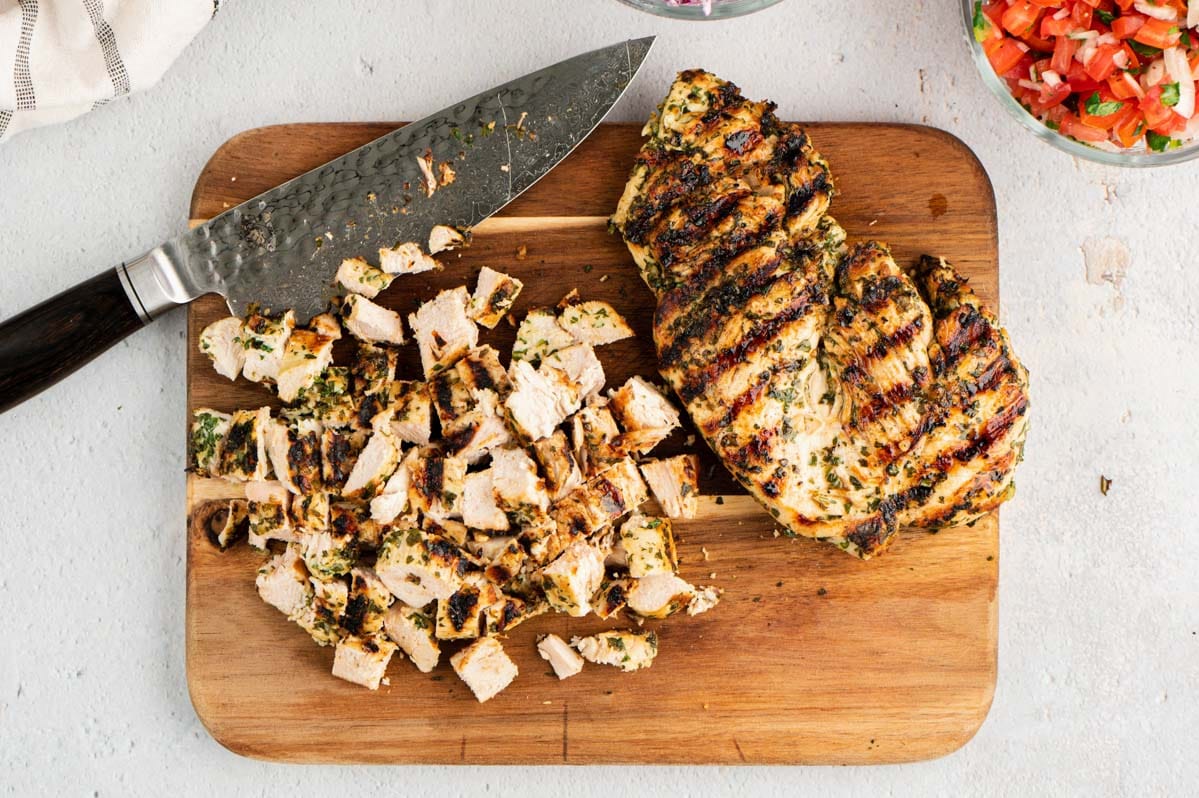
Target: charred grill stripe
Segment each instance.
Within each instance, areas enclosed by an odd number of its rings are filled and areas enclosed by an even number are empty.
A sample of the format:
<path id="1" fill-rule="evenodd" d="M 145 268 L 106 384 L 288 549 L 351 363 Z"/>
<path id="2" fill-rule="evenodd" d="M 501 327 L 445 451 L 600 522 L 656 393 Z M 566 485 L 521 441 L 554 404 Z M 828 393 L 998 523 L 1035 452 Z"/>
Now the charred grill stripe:
<path id="1" fill-rule="evenodd" d="M 768 245 L 772 232 L 765 224 L 761 229 L 750 228 L 737 230 L 720 241 L 718 245 L 706 254 L 707 258 L 697 272 L 690 275 L 686 281 L 662 295 L 655 313 L 656 326 L 664 319 L 673 319 L 672 324 L 678 324 L 690 313 L 699 311 L 709 303 L 705 293 L 725 287 L 736 281 L 736 275 L 726 274 L 726 268 L 730 262 L 754 249 Z M 763 265 L 779 265 L 777 253 Z"/>
<path id="2" fill-rule="evenodd" d="M 719 353 L 712 362 L 701 368 L 693 370 L 684 379 L 679 395 L 686 403 L 690 403 L 731 368 L 751 358 L 773 340 L 784 334 L 786 326 L 806 315 L 817 301 L 818 287 L 810 285 L 806 290 L 794 297 L 781 313 L 760 323 L 744 335 L 736 345 Z"/>
<path id="3" fill-rule="evenodd" d="M 671 227 L 671 222 L 676 220 L 669 216 L 663 221 L 663 229 L 654 231 L 651 244 L 658 261 L 663 268 L 667 268 L 678 259 L 684 250 L 711 233 L 713 228 L 725 219 L 749 193 L 747 189 L 718 195 L 713 198 L 706 197 L 691 206 L 679 211 L 683 223 L 681 227 Z"/>
<path id="4" fill-rule="evenodd" d="M 721 429 L 726 427 L 733 423 L 745 409 L 755 404 L 761 396 L 770 386 L 771 380 L 778 371 L 778 367 L 773 367 L 769 370 L 764 372 L 754 384 L 747 390 L 743 392 L 730 403 L 728 409 L 722 417 L 708 422 L 703 425 L 706 436 L 713 436 Z"/>
<path id="5" fill-rule="evenodd" d="M 467 358 L 464 361 L 470 371 L 474 387 L 478 389 L 492 390 L 498 393 L 498 386 L 486 364 L 472 358 Z"/>

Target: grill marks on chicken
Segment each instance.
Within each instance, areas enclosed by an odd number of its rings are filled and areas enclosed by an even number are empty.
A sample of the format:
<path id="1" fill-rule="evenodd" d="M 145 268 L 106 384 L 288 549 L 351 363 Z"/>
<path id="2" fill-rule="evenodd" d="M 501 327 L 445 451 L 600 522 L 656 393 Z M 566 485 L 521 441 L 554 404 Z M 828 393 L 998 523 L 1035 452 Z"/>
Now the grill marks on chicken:
<path id="1" fill-rule="evenodd" d="M 746 101 L 736 87 L 706 72 L 682 72 L 644 132 L 649 135 L 613 219 L 658 302 L 653 330 L 662 373 L 686 405 L 698 428 L 735 477 L 793 532 L 829 540 L 863 558 L 885 549 L 901 526 L 937 528 L 973 521 L 1009 497 L 1026 430 L 1027 378 L 1001 329 L 950 265 L 927 257 L 909 273 L 898 267 L 884 244 L 870 241 L 847 250 L 844 231 L 827 212 L 835 189 L 828 167 L 799 127 L 777 120 L 772 104 Z"/>

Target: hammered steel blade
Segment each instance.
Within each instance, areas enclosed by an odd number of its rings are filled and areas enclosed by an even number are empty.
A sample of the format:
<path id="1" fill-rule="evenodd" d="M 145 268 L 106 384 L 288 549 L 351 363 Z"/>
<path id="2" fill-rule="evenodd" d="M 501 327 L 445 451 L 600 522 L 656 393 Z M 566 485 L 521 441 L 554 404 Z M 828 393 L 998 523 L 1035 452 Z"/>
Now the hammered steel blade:
<path id="1" fill-rule="evenodd" d="M 594 129 L 626 89 L 648 53 L 654 39 L 646 37 L 574 57 L 478 95 L 382 137 L 259 196 L 166 243 L 149 255 L 178 301 L 214 291 L 224 296 L 233 314 L 244 315 L 252 304 L 276 312 L 292 307 L 302 322 L 326 309 L 334 293 L 333 277 L 343 258 L 373 254 L 380 248 L 407 241 L 426 243 L 432 227 L 441 223 L 468 229 L 496 212 L 548 172 Z M 430 163 L 434 178 L 431 185 L 418 161 Z"/>

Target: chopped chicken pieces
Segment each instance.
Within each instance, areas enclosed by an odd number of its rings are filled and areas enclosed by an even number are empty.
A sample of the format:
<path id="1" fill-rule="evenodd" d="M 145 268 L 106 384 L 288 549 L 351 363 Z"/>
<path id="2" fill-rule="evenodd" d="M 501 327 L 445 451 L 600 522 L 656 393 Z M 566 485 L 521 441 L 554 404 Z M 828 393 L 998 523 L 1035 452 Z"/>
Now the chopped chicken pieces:
<path id="1" fill-rule="evenodd" d="M 367 263 L 364 259 L 355 257 L 343 260 L 336 275 L 336 281 L 349 292 L 373 299 L 382 291 L 388 288 L 394 279 L 394 276 Z"/>
<path id="2" fill-rule="evenodd" d="M 469 303 L 468 314 L 478 324 L 488 329 L 494 329 L 499 322 L 511 309 L 524 285 L 521 281 L 485 266 L 480 271 L 474 294 Z"/>
<path id="3" fill-rule="evenodd" d="M 577 343 L 577 339 L 558 324 L 558 319 L 551 309 L 537 308 L 530 311 L 519 325 L 512 355 L 512 361 L 529 361 L 535 365 L 549 355 Z"/>
<path id="4" fill-rule="evenodd" d="M 295 313 L 289 310 L 280 318 L 274 319 L 259 315 L 251 315 L 244 322 L 241 333 L 241 341 L 245 351 L 245 360 L 242 373 L 246 379 L 255 382 L 274 381 L 277 377 L 287 341 L 295 325 Z"/>
<path id="5" fill-rule="evenodd" d="M 488 701 L 508 686 L 518 676 L 518 669 L 514 662 L 507 656 L 498 640 L 492 637 L 480 639 L 453 655 L 450 659 L 453 669 L 471 690 L 480 703 Z"/>
<path id="6" fill-rule="evenodd" d="M 217 373 L 231 380 L 236 380 L 245 365 L 247 348 L 242 339 L 243 322 L 238 317 L 228 317 L 209 324 L 199 335 L 199 349 L 210 358 Z"/>
<path id="7" fill-rule="evenodd" d="M 576 541 L 566 548 L 559 557 L 541 571 L 542 586 L 551 607 L 560 612 L 577 617 L 587 615 L 592 609 L 590 600 L 599 588 L 604 576 L 604 552 L 595 546 L 582 541 Z"/>
<path id="8" fill-rule="evenodd" d="M 676 554 L 671 524 L 668 519 L 647 517 L 635 512 L 622 525 L 620 529 L 621 546 L 625 554 L 629 575 L 638 578 L 662 573 L 671 574 L 676 570 Z"/>
<path id="9" fill-rule="evenodd" d="M 570 644 L 589 662 L 615 666 L 627 672 L 649 667 L 658 652 L 658 640 L 655 632 L 637 633 L 630 631 L 611 631 L 588 637 L 573 637 Z"/>
<path id="10" fill-rule="evenodd" d="M 194 411 L 191 432 L 191 445 L 192 465 L 198 473 L 214 476 L 219 475 L 221 450 L 232 419 L 231 415 L 207 408 L 201 408 Z"/>
<path id="11" fill-rule="evenodd" d="M 369 299 L 353 294 L 344 297 L 342 306 L 343 318 L 346 329 L 359 340 L 374 343 L 387 343 L 399 345 L 404 343 L 403 324 L 399 314 L 375 303 Z"/>
<path id="12" fill-rule="evenodd" d="M 478 327 L 468 316 L 466 311 L 469 295 L 466 288 L 461 286 L 455 289 L 442 291 L 432 300 L 423 304 L 415 313 L 409 315 L 409 323 L 418 344 L 425 377 L 429 377 L 454 362 L 478 343 Z"/>
<path id="13" fill-rule="evenodd" d="M 456 249 L 466 244 L 466 238 L 458 229 L 447 225 L 435 225 L 431 230 L 429 235 L 428 248 L 430 255 L 434 255 L 444 251 Z"/>
<path id="14" fill-rule="evenodd" d="M 384 620 L 384 627 L 387 634 L 408 656 L 421 673 L 430 673 L 436 666 L 440 658 L 439 644 L 434 634 L 435 623 L 433 618 L 419 609 L 411 607 L 401 602 L 395 602 L 388 610 Z"/>
<path id="15" fill-rule="evenodd" d="M 694 519 L 698 508 L 698 456 L 694 454 L 685 454 L 662 460 L 648 460 L 640 464 L 639 468 L 654 497 L 661 506 L 665 515 L 670 518 Z"/>
<path id="16" fill-rule="evenodd" d="M 334 339 L 309 330 L 300 329 L 292 331 L 287 341 L 276 378 L 277 394 L 282 401 L 289 403 L 297 399 L 301 391 L 311 388 L 332 361 Z"/>
<path id="17" fill-rule="evenodd" d="M 358 457 L 341 491 L 341 495 L 346 498 L 359 498 L 369 500 L 377 494 L 396 469 L 399 461 L 400 448 L 388 429 L 380 429 L 373 434 Z"/>
<path id="18" fill-rule="evenodd" d="M 663 573 L 659 572 L 633 581 L 627 595 L 627 607 L 638 615 L 648 618 L 665 618 L 689 606 L 696 594 L 694 587 L 673 573 Z"/>
<path id="19" fill-rule="evenodd" d="M 482 703 L 515 679 L 518 671 L 495 638 L 546 612 L 611 619 L 626 609 L 638 619 L 702 613 L 717 604 L 716 587 L 695 588 L 678 576 L 670 521 L 638 513 L 650 490 L 670 517 L 695 516 L 697 464 L 694 455 L 635 462 L 679 426 L 679 413 L 659 390 L 638 376 L 604 398 L 605 371 L 593 347 L 628 336 L 628 326 L 606 302 L 584 302 L 574 290 L 554 309 L 533 310 L 522 322 L 509 366 L 492 346 L 478 344 L 478 324 L 491 328 L 510 309 L 522 283 L 484 267 L 473 299 L 463 287 L 443 291 L 408 317 L 418 345 L 424 381 L 396 380 L 404 333 L 400 315 L 371 301 L 397 275 L 439 267 L 412 243 L 380 252 L 382 271 L 357 258 L 343 261 L 337 280 L 351 292 L 342 300 L 341 319 L 323 313 L 298 330 L 293 315 L 228 319 L 205 328 L 204 347 L 220 373 L 267 383 L 286 405 L 274 419 L 269 407 L 225 413 L 204 407 L 193 414 L 189 463 L 196 474 L 245 483 L 245 495 L 210 520 L 209 536 L 223 550 L 244 530 L 251 545 L 264 551 L 272 539 L 287 545 L 260 567 L 255 583 L 261 596 L 323 646 L 336 646 L 333 671 L 337 677 L 377 690 L 395 650 L 402 650 L 423 673 L 433 671 L 440 659 L 439 640 L 475 641 L 450 658 L 454 668 Z M 586 659 L 632 671 L 649 665 L 658 649 L 655 635 L 618 631 L 565 641 L 554 635 L 541 636 L 537 649 L 562 679 L 579 673 Z M 352 368 L 333 365 L 333 346 L 344 326 L 359 341 Z M 435 228 L 429 244 L 434 253 L 466 242 L 461 232 Z"/>
<path id="20" fill-rule="evenodd" d="M 627 323 L 609 303 L 601 301 L 587 301 L 568 305 L 561 313 L 558 320 L 560 326 L 581 342 L 594 346 L 602 345 L 633 337 L 634 333 Z"/>
<path id="21" fill-rule="evenodd" d="M 412 242 L 404 242 L 392 248 L 379 250 L 379 258 L 382 271 L 390 275 L 401 274 L 415 274 L 439 269 L 440 265 L 437 260 L 424 253 L 418 243 Z"/>
<path id="22" fill-rule="evenodd" d="M 546 634 L 541 637 L 538 643 L 537 648 L 541 658 L 549 662 L 555 674 L 562 680 L 578 674 L 584 666 L 584 660 L 560 637 L 554 634 Z"/>
<path id="23" fill-rule="evenodd" d="M 377 690 L 389 663 L 397 648 L 396 644 L 382 635 L 374 634 L 362 637 L 349 636 L 337 643 L 332 674 L 337 677 L 373 690 Z"/>

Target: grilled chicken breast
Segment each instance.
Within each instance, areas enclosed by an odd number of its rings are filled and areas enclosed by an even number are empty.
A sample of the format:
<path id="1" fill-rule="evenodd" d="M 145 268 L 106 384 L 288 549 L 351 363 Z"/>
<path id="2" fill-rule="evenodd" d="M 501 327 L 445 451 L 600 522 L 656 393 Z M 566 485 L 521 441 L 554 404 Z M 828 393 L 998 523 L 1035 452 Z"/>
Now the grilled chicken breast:
<path id="1" fill-rule="evenodd" d="M 1009 498 L 1027 427 L 1027 377 L 1003 331 L 951 265 L 928 256 L 909 270 L 900 269 L 884 244 L 872 242 L 846 248 L 844 232 L 827 212 L 835 190 L 829 169 L 800 127 L 776 119 L 772 104 L 746 101 L 735 86 L 703 71 L 682 72 L 645 130 L 648 136 L 613 219 L 657 301 L 653 333 L 662 374 L 684 403 L 703 436 L 736 478 L 786 527 L 803 535 L 827 540 L 864 559 L 885 549 L 900 527 L 938 528 L 971 522 Z"/>

